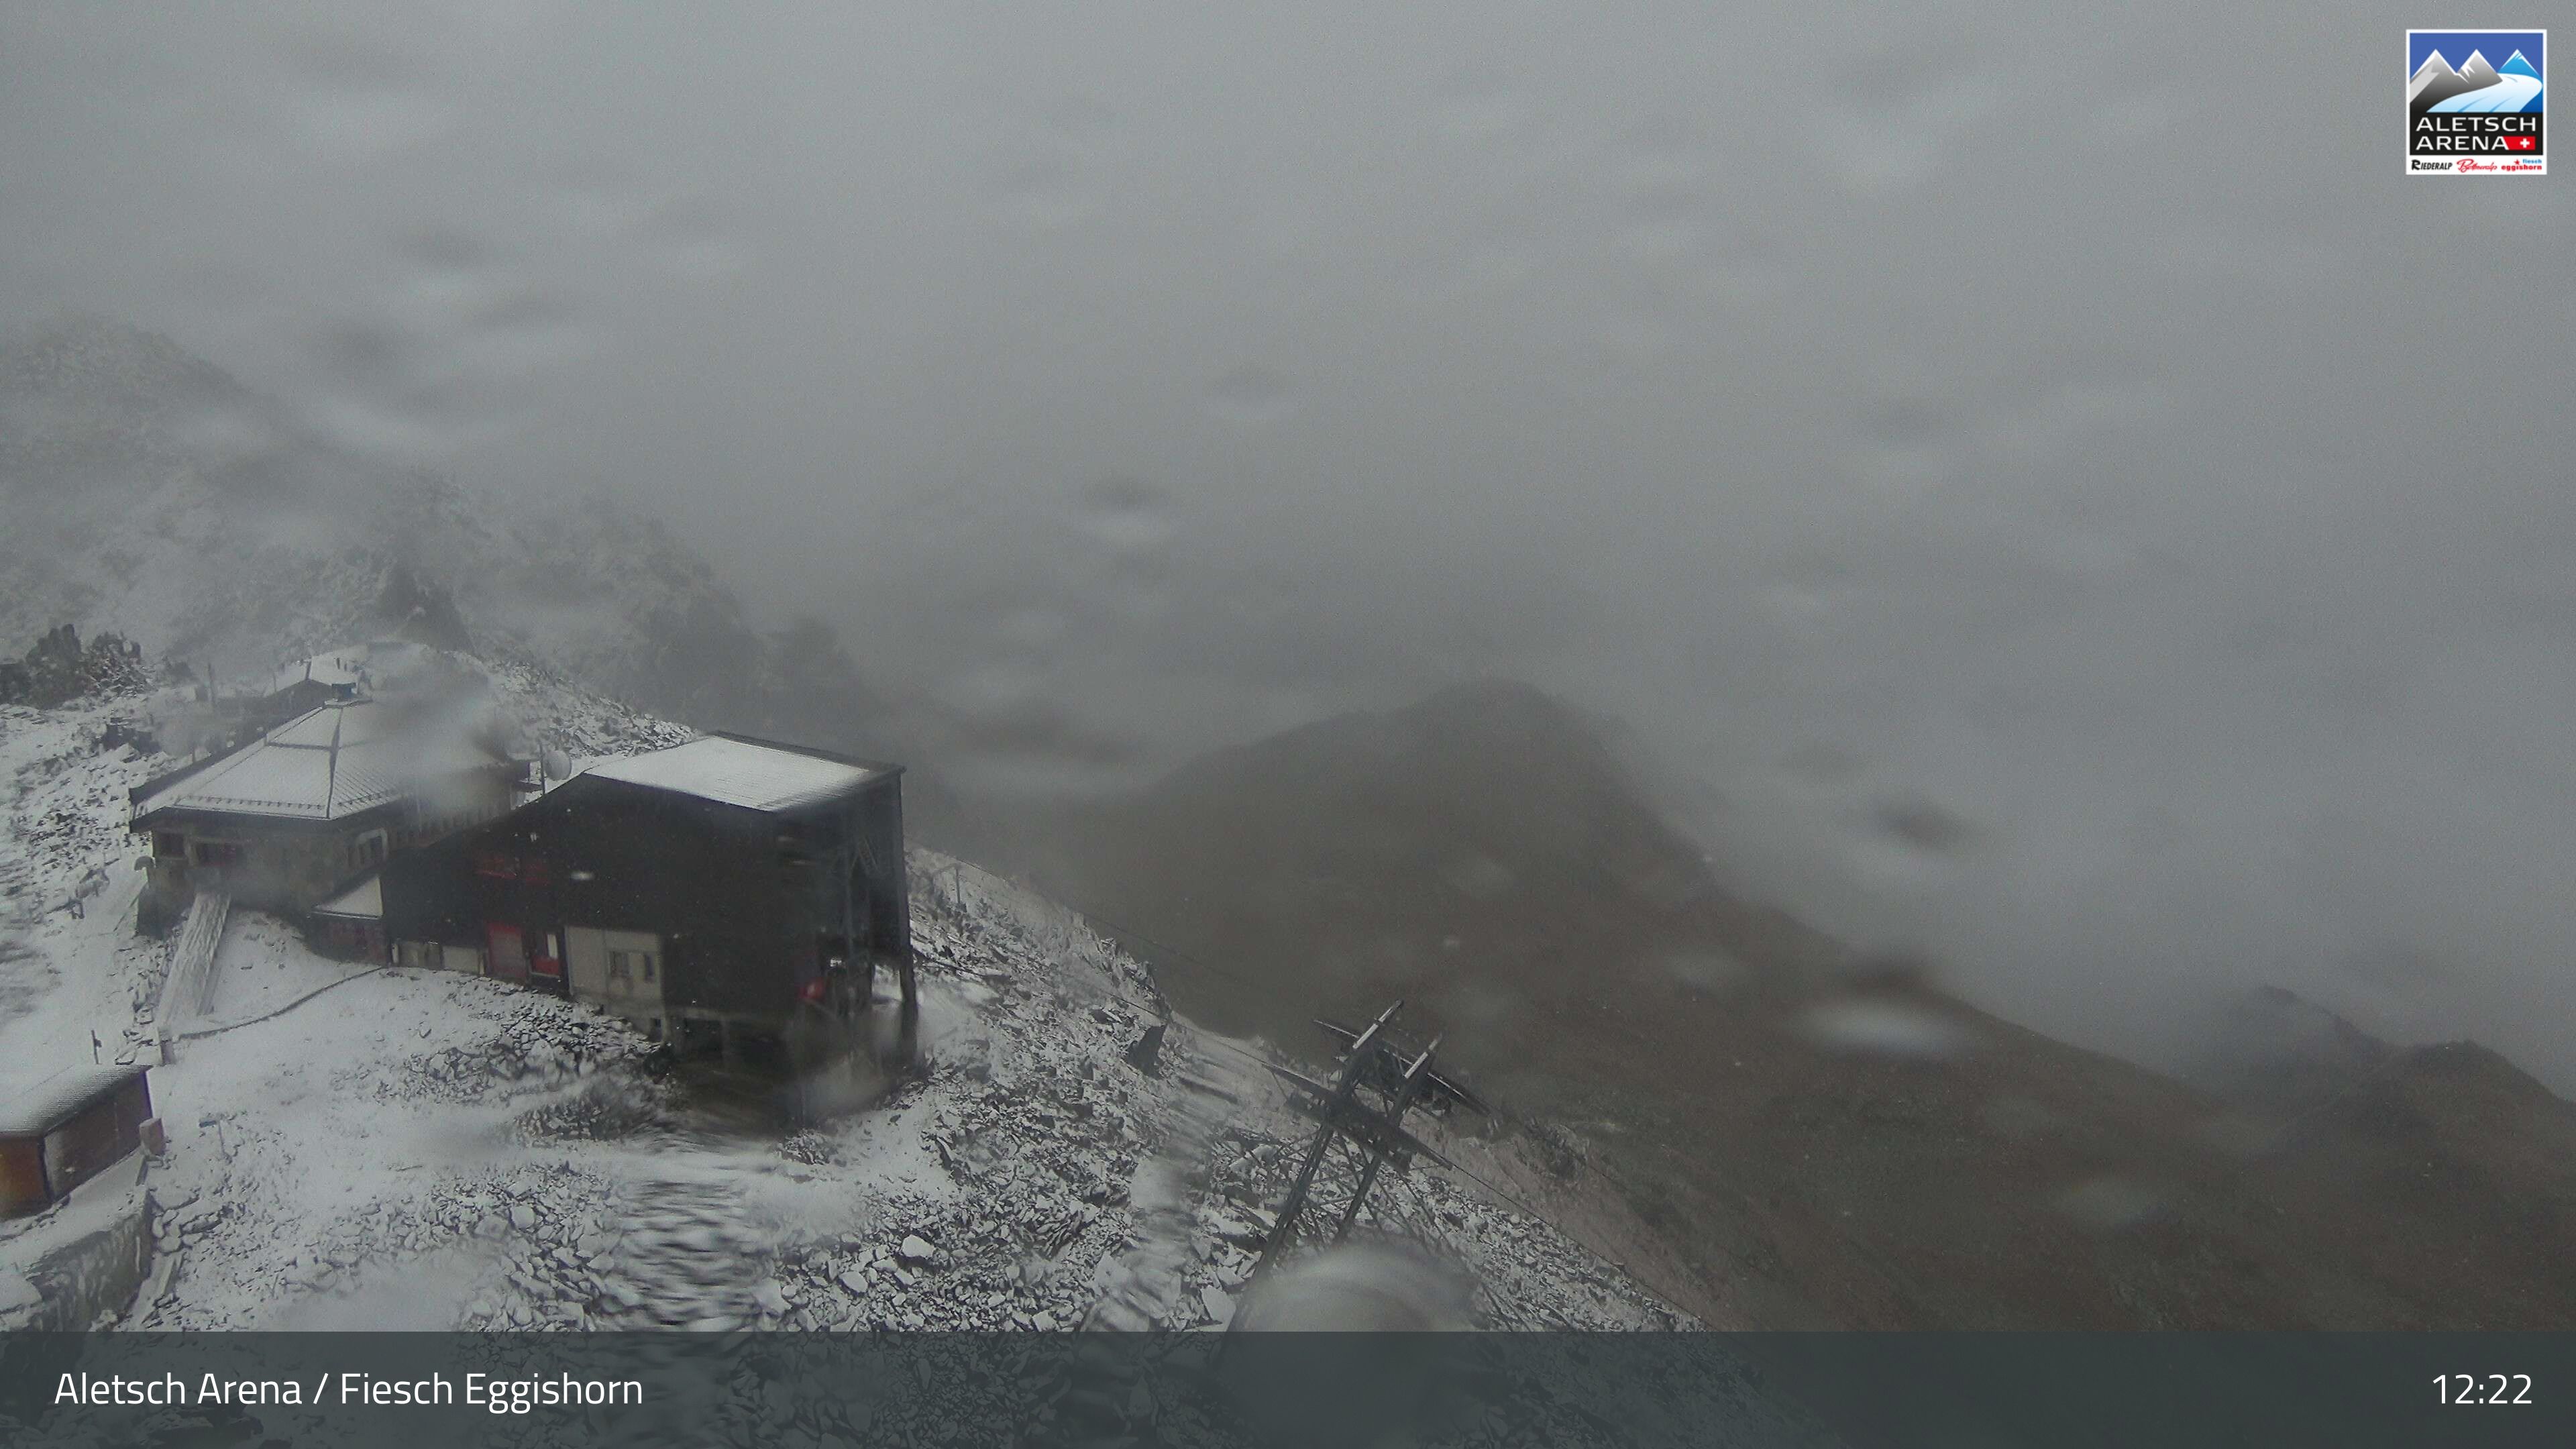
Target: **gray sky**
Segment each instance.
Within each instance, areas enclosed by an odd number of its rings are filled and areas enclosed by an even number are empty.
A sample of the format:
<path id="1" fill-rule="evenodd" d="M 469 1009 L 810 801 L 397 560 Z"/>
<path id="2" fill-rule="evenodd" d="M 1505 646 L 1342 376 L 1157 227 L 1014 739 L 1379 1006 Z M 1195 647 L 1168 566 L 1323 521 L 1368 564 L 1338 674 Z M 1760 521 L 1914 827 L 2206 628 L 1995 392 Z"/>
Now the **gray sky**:
<path id="1" fill-rule="evenodd" d="M 1486 670 L 1531 676 L 1627 719 L 1681 778 L 1672 796 L 1738 875 L 1860 940 L 1929 945 L 1970 993 L 2040 1027 L 2152 1054 L 2213 982 L 2283 980 L 2398 1036 L 2475 1033 L 2574 1087 L 2576 505 L 2568 453 L 2575 181 L 2440 183 L 2401 175 L 2404 10 L 2303 1 L 2266 7 L 1782 6 L 916 7 L 12 7 L 0 16 L 0 325 L 81 306 L 169 332 L 351 441 L 538 494 L 608 488 L 673 521 L 770 614 L 812 610 L 865 635 L 871 673 L 971 710 L 1040 695 L 1135 743 L 1144 763 Z M 1975 827 L 1968 847 L 1925 856 L 1868 823 L 1884 799 L 1928 799 Z"/>

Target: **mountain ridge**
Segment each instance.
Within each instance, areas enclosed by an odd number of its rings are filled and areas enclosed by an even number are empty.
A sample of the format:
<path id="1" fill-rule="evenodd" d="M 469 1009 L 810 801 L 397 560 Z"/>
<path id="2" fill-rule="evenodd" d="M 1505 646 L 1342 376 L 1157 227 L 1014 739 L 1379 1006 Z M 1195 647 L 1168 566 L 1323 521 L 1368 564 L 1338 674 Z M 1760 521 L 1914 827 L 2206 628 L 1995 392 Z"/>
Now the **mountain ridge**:
<path id="1" fill-rule="evenodd" d="M 1949 996 L 1919 963 L 1869 959 L 1728 890 L 1696 843 L 1662 823 L 1577 710 L 1524 685 L 1451 688 L 1409 708 L 1325 720 L 1191 762 L 1131 797 L 1085 803 L 1044 822 L 1023 863 L 1047 889 L 1149 939 L 1158 977 L 1179 1007 L 1295 1048 L 1307 1045 L 1309 1015 L 1367 1016 L 1396 995 L 1448 1033 L 1441 1054 L 1512 1110 L 1570 1124 L 1571 1152 L 1618 1182 L 1667 1267 L 1656 1287 L 1711 1321 L 1814 1328 L 2531 1327 L 2576 1324 L 2576 1242 L 2542 1238 L 2532 1261 L 2502 1250 L 2501 1224 L 2576 1220 L 2576 1184 L 2513 1144 L 2576 1138 L 2576 1110 L 2490 1052 L 2388 1048 L 2401 1131 L 2373 1130 L 2366 1091 L 2383 1054 L 2347 1041 L 2353 1065 L 2293 1104 L 2231 1097 L 2041 1035 Z M 2430 1187 L 2395 1188 L 2427 1142 L 2456 1170 Z M 2516 1216 L 2522 1199 L 2560 1206 Z"/>

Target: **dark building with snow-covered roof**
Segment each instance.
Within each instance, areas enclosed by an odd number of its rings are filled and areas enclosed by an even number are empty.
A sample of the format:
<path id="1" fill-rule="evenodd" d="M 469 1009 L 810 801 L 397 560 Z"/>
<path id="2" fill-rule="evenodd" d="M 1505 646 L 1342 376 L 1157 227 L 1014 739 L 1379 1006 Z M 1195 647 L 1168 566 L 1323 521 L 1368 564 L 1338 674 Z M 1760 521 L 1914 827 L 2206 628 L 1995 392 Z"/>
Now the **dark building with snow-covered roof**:
<path id="1" fill-rule="evenodd" d="M 344 890 L 353 879 L 396 852 L 508 811 L 527 773 L 490 721 L 476 716 L 399 709 L 364 698 L 328 702 L 277 725 L 241 747 L 170 772 L 132 791 L 132 828 L 151 840 L 150 878 L 137 923 L 150 931 L 174 917 L 199 890 L 222 890 L 243 904 L 301 914 Z"/>
<path id="2" fill-rule="evenodd" d="M 818 1015 L 848 1022 L 871 1001 L 877 966 L 893 966 L 910 1000 L 911 953 L 899 767 L 724 733 L 645 754 L 597 764 L 505 817 L 388 864 L 382 876 L 382 919 L 397 962 L 448 965 L 562 992 L 620 1014 L 651 1036 L 681 1043 L 729 1041 L 737 1029 L 783 1038 L 794 1020 Z"/>
<path id="3" fill-rule="evenodd" d="M 142 1146 L 145 1124 L 153 1115 L 146 1070 L 139 1066 L 98 1066 L 85 1063 L 65 1069 L 0 1099 L 0 1217 L 36 1212 Z"/>

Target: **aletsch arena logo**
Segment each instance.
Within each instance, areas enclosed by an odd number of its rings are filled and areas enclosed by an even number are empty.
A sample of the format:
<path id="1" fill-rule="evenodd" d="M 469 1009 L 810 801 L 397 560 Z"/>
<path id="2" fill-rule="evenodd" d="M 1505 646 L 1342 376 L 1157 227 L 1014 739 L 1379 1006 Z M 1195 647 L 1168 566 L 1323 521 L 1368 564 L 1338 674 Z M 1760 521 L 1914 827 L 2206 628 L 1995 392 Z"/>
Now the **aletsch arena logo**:
<path id="1" fill-rule="evenodd" d="M 2407 34 L 2407 170 L 2411 175 L 2545 175 L 2545 30 L 2410 30 Z"/>

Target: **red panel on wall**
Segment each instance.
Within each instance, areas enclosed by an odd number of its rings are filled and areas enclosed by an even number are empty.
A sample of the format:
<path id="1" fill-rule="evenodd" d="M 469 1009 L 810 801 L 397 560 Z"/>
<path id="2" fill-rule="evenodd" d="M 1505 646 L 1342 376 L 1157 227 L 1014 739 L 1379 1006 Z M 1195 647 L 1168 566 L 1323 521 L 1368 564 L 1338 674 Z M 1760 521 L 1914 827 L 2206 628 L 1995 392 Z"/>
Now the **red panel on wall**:
<path id="1" fill-rule="evenodd" d="M 49 1199 L 45 1181 L 41 1140 L 36 1139 L 13 1139 L 0 1142 L 0 1216 L 33 1211 Z"/>
<path id="2" fill-rule="evenodd" d="M 523 949 L 521 934 L 517 927 L 488 922 L 486 928 L 488 948 L 488 975 L 503 979 L 524 982 L 528 976 L 528 961 Z"/>

